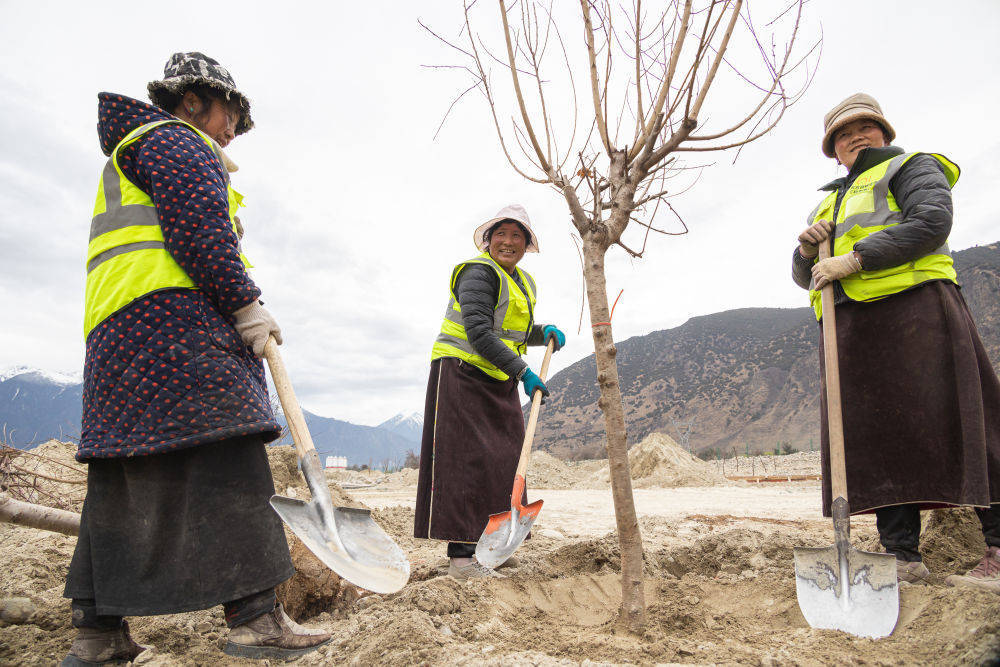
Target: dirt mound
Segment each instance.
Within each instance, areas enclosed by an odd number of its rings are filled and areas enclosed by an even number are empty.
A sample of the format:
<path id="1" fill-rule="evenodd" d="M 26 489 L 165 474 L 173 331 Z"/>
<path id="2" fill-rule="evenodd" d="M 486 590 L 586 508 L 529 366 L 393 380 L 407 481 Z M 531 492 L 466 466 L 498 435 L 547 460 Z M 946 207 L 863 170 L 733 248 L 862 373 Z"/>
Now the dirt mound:
<path id="1" fill-rule="evenodd" d="M 298 457 L 294 447 L 286 445 L 267 447 L 267 453 L 277 494 L 306 501 L 311 497 L 310 492 L 304 478 L 298 469 Z M 362 503 L 357 502 L 343 491 L 337 483 L 333 482 L 327 477 L 328 485 L 334 506 L 359 507 L 365 507 Z"/>
<path id="2" fill-rule="evenodd" d="M 563 489 L 574 488 L 575 484 L 579 482 L 578 478 L 567 464 L 544 451 L 538 450 L 532 452 L 528 468 L 527 479 L 530 488 L 547 489 Z"/>
<path id="3" fill-rule="evenodd" d="M 953 573 L 963 573 L 976 565 L 983 556 L 985 549 L 982 527 L 973 509 L 969 508 L 956 508 L 954 509 L 940 509 L 923 513 L 924 530 L 921 536 L 921 551 L 926 565 L 933 572 L 943 576 Z"/>
<path id="4" fill-rule="evenodd" d="M 679 446 L 669 435 L 662 433 L 652 433 L 629 450 L 630 473 L 636 488 L 670 488 L 686 486 L 725 486 L 735 484 L 713 468 L 713 464 L 698 459 Z M 602 466 L 596 468 L 583 480 L 584 488 L 605 487 L 610 484 L 610 472 L 605 459 Z"/>

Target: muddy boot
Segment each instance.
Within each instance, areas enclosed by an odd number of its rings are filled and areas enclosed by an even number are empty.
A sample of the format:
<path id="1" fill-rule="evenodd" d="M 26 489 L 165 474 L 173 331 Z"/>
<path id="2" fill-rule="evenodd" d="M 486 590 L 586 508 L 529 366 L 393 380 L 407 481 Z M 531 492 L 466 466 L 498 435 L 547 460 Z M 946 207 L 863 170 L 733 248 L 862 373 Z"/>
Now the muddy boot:
<path id="1" fill-rule="evenodd" d="M 306 628 L 294 622 L 284 611 L 282 606 L 279 602 L 272 611 L 235 627 L 230 630 L 228 641 L 223 651 L 232 656 L 255 659 L 273 659 L 288 660 L 308 653 L 331 641 L 331 634 L 324 631 Z"/>
<path id="2" fill-rule="evenodd" d="M 127 621 L 122 621 L 122 625 L 116 629 L 102 629 L 79 627 L 68 654 L 60 664 L 60 667 L 77 667 L 97 665 L 124 665 L 131 662 L 147 648 L 138 644 L 131 638 Z"/>
<path id="3" fill-rule="evenodd" d="M 921 561 L 905 561 L 897 558 L 896 562 L 897 570 L 897 582 L 900 584 L 923 584 L 928 582 L 931 573 Z"/>
<path id="4" fill-rule="evenodd" d="M 1000 594 L 1000 547 L 991 546 L 986 549 L 986 554 L 976 567 L 963 575 L 950 575 L 944 580 L 947 585 L 958 587 L 970 587 L 982 589 Z"/>
<path id="5" fill-rule="evenodd" d="M 467 559 L 460 559 L 452 558 L 449 565 L 448 574 L 454 578 L 460 580 L 466 580 L 474 578 L 507 578 L 493 570 L 480 564 L 475 558 Z"/>

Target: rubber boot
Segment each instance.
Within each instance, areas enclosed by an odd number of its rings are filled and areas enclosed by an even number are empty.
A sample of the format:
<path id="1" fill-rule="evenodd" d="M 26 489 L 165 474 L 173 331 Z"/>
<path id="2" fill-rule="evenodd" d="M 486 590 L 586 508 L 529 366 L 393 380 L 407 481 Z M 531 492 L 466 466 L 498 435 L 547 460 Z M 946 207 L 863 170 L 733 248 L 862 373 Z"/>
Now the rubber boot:
<path id="1" fill-rule="evenodd" d="M 83 627 L 78 628 L 78 632 L 72 643 L 68 654 L 60 664 L 60 667 L 76 667 L 98 665 L 124 665 L 132 661 L 147 648 L 138 644 L 131 638 L 127 621 L 123 621 L 119 628 L 107 630 Z"/>
<path id="2" fill-rule="evenodd" d="M 306 654 L 330 642 L 332 635 L 324 631 L 306 628 L 294 622 L 284 611 L 282 606 L 279 602 L 272 611 L 231 629 L 224 653 L 232 656 L 255 659 L 273 659 L 288 660 Z"/>

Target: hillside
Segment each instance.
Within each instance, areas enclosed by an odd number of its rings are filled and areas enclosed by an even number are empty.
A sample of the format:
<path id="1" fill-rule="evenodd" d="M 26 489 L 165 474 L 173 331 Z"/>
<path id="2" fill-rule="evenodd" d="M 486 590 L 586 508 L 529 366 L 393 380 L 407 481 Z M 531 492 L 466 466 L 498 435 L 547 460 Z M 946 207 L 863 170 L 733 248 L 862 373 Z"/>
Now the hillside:
<path id="1" fill-rule="evenodd" d="M 694 420 L 689 442 L 694 451 L 768 451 L 783 443 L 804 451 L 819 447 L 819 375 L 817 349 L 819 330 L 810 308 L 790 309 L 746 308 L 693 318 L 681 326 L 618 342 L 617 355 L 630 445 L 654 431 L 664 431 L 681 441 L 670 419 L 682 422 Z M 603 419 L 598 408 L 595 363 L 593 355 L 555 374 L 547 383 L 552 391 L 536 434 L 536 445 L 563 459 L 597 458 L 604 455 Z M 956 252 L 955 260 L 963 290 L 995 369 L 1000 363 L 1000 248 L 997 243 Z"/>

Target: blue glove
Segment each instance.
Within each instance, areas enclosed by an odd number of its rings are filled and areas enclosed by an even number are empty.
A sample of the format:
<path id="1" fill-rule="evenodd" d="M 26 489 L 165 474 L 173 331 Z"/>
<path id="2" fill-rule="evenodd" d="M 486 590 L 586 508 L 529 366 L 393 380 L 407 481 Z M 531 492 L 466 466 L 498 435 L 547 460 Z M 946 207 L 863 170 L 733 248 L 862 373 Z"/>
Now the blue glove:
<path id="1" fill-rule="evenodd" d="M 542 392 L 542 403 L 545 403 L 544 398 L 550 395 L 547 388 L 540 378 L 529 368 L 523 373 L 521 380 L 524 386 L 525 393 L 531 400 L 536 390 Z"/>
<path id="2" fill-rule="evenodd" d="M 565 344 L 565 334 L 554 325 L 545 325 L 543 328 L 543 338 L 546 344 L 547 344 L 550 337 L 554 338 L 554 344 L 553 351 L 559 351 Z"/>

